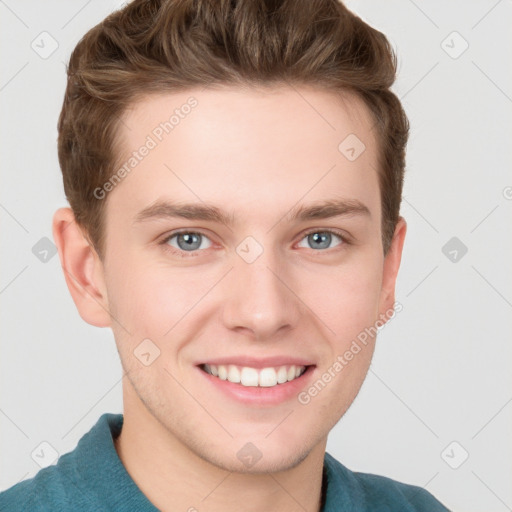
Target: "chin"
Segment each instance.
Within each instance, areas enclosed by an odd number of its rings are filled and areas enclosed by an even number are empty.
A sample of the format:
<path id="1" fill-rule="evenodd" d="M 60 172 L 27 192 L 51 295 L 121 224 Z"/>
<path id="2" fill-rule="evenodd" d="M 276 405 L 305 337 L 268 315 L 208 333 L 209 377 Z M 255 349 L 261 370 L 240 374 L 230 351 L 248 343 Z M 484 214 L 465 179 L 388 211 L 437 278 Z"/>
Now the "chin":
<path id="1" fill-rule="evenodd" d="M 264 474 L 281 472 L 293 469 L 302 463 L 310 454 L 311 450 L 303 447 L 291 452 L 258 450 L 255 445 L 247 443 L 234 456 L 226 457 L 226 453 L 218 454 L 209 454 L 204 457 L 199 454 L 204 460 L 221 469 L 226 471 L 243 474 Z"/>

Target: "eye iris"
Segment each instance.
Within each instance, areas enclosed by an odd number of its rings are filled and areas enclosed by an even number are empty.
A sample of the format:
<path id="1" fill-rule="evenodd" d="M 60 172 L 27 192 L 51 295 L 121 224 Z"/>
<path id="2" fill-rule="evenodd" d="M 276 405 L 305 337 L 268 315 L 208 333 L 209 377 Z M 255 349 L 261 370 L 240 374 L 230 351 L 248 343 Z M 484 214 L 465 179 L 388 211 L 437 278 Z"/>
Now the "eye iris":
<path id="1" fill-rule="evenodd" d="M 193 233 L 182 233 L 177 235 L 177 239 L 178 245 L 182 250 L 192 250 L 197 249 L 201 246 L 201 241 L 200 237 L 201 235 Z"/>
<path id="2" fill-rule="evenodd" d="M 180 233 L 176 235 L 178 244 L 181 250 L 194 250 L 199 249 L 201 242 L 201 235 L 198 233 Z M 316 232 L 308 235 L 308 242 L 312 245 L 314 249 L 324 249 L 329 247 L 332 240 L 332 235 L 328 232 Z"/>
<path id="3" fill-rule="evenodd" d="M 331 240 L 331 234 L 326 232 L 322 233 L 313 233 L 307 236 L 310 243 L 314 241 L 313 248 L 318 249 L 328 248 L 330 244 Z M 315 248 L 314 244 L 317 244 Z"/>

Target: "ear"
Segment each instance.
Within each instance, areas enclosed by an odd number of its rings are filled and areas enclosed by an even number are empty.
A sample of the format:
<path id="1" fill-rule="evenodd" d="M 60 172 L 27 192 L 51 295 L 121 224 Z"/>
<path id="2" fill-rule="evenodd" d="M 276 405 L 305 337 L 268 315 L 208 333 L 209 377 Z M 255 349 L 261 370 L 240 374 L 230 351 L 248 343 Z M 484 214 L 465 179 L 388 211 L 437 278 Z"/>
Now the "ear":
<path id="1" fill-rule="evenodd" d="M 83 234 L 75 219 L 73 212 L 70 208 L 60 208 L 55 213 L 53 219 L 53 235 L 58 251 L 61 264 L 67 285 L 81 318 L 90 324 L 99 327 L 107 327 L 111 325 L 111 321 L 106 290 L 103 265 L 95 250 Z"/>
<path id="2" fill-rule="evenodd" d="M 379 309 L 379 313 L 384 316 L 381 318 L 387 317 L 386 313 L 393 309 L 395 302 L 395 288 L 396 280 L 400 264 L 407 227 L 404 217 L 399 217 L 390 247 L 384 259 L 382 283 Z"/>

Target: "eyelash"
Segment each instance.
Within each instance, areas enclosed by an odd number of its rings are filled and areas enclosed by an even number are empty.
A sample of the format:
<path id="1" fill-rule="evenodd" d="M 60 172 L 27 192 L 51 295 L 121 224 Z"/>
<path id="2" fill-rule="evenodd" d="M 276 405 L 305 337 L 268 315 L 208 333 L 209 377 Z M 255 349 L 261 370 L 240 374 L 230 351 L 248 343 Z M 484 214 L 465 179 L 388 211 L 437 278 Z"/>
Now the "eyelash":
<path id="1" fill-rule="evenodd" d="M 164 249 L 174 255 L 177 255 L 186 258 L 198 256 L 204 250 L 186 251 L 179 250 L 173 247 L 168 244 L 169 240 L 181 234 L 198 234 L 203 236 L 209 238 L 207 235 L 200 231 L 182 230 L 170 234 L 158 244 L 163 246 Z M 350 243 L 346 236 L 337 230 L 331 229 L 311 229 L 303 234 L 300 240 L 301 241 L 309 235 L 315 233 L 328 233 L 332 235 L 335 235 L 340 238 L 342 242 L 340 245 L 349 245 Z M 331 249 L 325 249 L 314 252 L 326 252 Z"/>

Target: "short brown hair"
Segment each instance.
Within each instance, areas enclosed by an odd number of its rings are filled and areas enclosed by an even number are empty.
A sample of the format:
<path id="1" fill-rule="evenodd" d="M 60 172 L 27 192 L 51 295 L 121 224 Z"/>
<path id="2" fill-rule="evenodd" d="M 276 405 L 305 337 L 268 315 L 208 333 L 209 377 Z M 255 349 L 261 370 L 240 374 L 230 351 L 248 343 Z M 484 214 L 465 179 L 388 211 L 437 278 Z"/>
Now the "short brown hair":
<path id="1" fill-rule="evenodd" d="M 116 139 L 121 117 L 131 103 L 149 93 L 170 92 L 212 84 L 235 84 L 264 85 L 281 84 L 310 85 L 340 92 L 349 91 L 357 94 L 372 112 L 379 140 L 379 182 L 382 206 L 382 239 L 384 254 L 388 251 L 399 216 L 405 165 L 405 150 L 409 129 L 408 121 L 399 99 L 390 90 L 396 76 L 396 56 L 385 36 L 352 13 L 339 0 L 134 0 L 121 10 L 114 12 L 93 28 L 79 41 L 70 58 L 66 92 L 58 124 L 58 152 L 65 192 L 76 219 L 101 257 L 104 249 L 104 211 L 106 200 L 97 199 L 93 191 L 105 183 L 114 172 L 117 162 Z"/>

